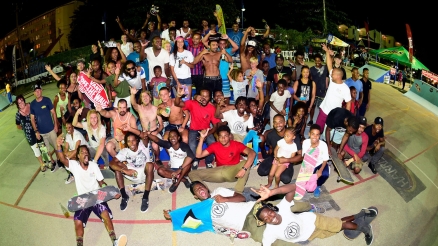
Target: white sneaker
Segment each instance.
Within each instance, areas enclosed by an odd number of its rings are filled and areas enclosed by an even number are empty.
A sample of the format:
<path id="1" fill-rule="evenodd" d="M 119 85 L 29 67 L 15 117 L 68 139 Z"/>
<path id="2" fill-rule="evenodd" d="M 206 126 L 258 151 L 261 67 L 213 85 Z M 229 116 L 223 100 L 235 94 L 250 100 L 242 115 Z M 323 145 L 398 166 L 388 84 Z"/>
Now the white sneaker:
<path id="1" fill-rule="evenodd" d="M 69 176 L 65 182 L 65 184 L 69 184 L 75 180 L 74 176 L 73 175 L 69 175 Z"/>
<path id="2" fill-rule="evenodd" d="M 120 235 L 118 239 L 114 241 L 114 246 L 126 246 L 128 240 L 126 235 L 122 234 L 123 235 Z"/>

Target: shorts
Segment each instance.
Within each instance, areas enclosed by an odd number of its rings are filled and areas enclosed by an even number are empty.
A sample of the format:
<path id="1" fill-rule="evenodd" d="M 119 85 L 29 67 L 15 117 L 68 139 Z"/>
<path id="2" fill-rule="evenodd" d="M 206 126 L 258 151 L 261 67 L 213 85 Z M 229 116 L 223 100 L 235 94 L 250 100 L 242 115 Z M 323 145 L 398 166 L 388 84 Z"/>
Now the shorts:
<path id="1" fill-rule="evenodd" d="M 189 78 L 183 79 L 179 79 L 178 77 L 178 82 L 179 80 L 180 84 L 185 84 L 183 85 L 191 86 L 192 84 L 192 80 L 190 76 Z"/>
<path id="2" fill-rule="evenodd" d="M 242 143 L 245 137 L 246 136 L 241 136 L 243 135 L 233 133 L 232 136 L 233 134 L 234 141 L 236 141 Z"/>
<path id="3" fill-rule="evenodd" d="M 53 130 L 49 132 L 44 134 L 40 134 L 42 137 L 49 153 L 51 150 L 49 149 L 51 144 L 53 150 L 55 149 L 57 145 L 56 140 L 57 142 L 57 135 L 55 131 Z"/>
<path id="4" fill-rule="evenodd" d="M 182 125 L 183 124 L 170 124 L 170 123 L 164 128 L 165 130 L 165 132 L 167 132 L 174 129 L 178 130 Z M 188 129 L 187 125 L 185 128 L 186 129 Z"/>
<path id="5" fill-rule="evenodd" d="M 76 211 L 74 214 L 74 220 L 80 220 L 82 223 L 84 228 L 85 228 L 89 217 L 91 213 L 92 212 L 103 221 L 103 219 L 101 217 L 101 213 L 105 211 L 108 211 L 109 215 L 110 218 L 113 219 L 113 216 L 111 211 L 107 203 L 106 202 L 102 202 L 104 203 L 97 204 L 91 207 L 81 210 Z"/>
<path id="6" fill-rule="evenodd" d="M 41 152 L 38 146 L 38 143 L 34 143 L 36 144 L 30 146 L 34 153 L 35 157 L 37 157 L 37 158 L 41 156 Z"/>
<path id="7" fill-rule="evenodd" d="M 340 218 L 330 217 L 324 216 L 319 214 L 315 214 L 316 216 L 315 225 L 315 229 L 313 233 L 311 235 L 308 240 L 310 241 L 316 238 L 321 238 L 321 239 L 329 237 L 334 235 L 341 231 L 342 227 L 342 221 Z"/>
<path id="8" fill-rule="evenodd" d="M 110 137 L 106 139 L 105 145 L 106 145 L 110 142 L 114 143 L 115 147 L 116 154 L 118 152 L 125 147 L 124 142 L 125 141 L 119 141 L 121 142 L 117 141 L 114 137 Z"/>
<path id="9" fill-rule="evenodd" d="M 321 104 L 324 99 L 325 98 L 321 97 L 316 96 L 315 99 L 315 101 L 313 105 L 315 108 L 315 106 L 319 108 Z"/>
<path id="10" fill-rule="evenodd" d="M 144 170 L 146 163 L 143 166 L 138 168 L 130 166 L 127 166 L 127 169 L 132 170 L 136 170 L 137 174 L 137 177 L 127 176 L 128 175 L 123 175 L 124 177 L 125 178 L 131 181 L 136 184 L 140 183 L 144 183 L 146 179 L 146 176 Z M 147 162 L 151 162 L 150 158 Z"/>
<path id="11" fill-rule="evenodd" d="M 332 129 L 330 132 L 330 139 L 325 141 L 331 141 L 337 144 L 341 144 L 341 142 L 346 130 L 343 128 L 335 128 L 337 129 Z M 325 138 L 325 133 L 327 126 L 325 126 L 322 136 L 322 138 Z"/>
<path id="12" fill-rule="evenodd" d="M 358 161 L 360 162 L 353 161 L 351 164 L 351 170 L 353 170 L 358 167 L 361 171 L 362 170 L 363 164 L 362 160 Z M 350 159 L 354 157 L 352 156 L 346 152 L 345 153 L 344 159 L 345 158 Z"/>
<path id="13" fill-rule="evenodd" d="M 126 100 L 127 104 L 128 109 L 129 108 L 131 107 L 131 103 L 130 96 L 123 98 L 120 98 L 116 96 L 114 102 L 113 106 L 116 108 L 117 108 L 118 102 L 120 99 L 122 99 Z"/>

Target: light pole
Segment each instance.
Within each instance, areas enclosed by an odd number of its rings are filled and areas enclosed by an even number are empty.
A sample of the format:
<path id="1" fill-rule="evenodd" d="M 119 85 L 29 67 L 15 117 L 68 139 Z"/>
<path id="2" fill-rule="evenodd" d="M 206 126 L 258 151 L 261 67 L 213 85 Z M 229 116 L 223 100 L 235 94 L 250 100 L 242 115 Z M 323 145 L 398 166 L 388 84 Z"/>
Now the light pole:
<path id="1" fill-rule="evenodd" d="M 244 13 L 245 9 L 243 4 L 243 0 L 242 1 L 242 7 L 241 12 L 242 10 L 242 16 L 241 20 L 242 24 L 242 31 L 244 28 L 244 19 L 243 21 L 244 17 Z"/>
<path id="2" fill-rule="evenodd" d="M 327 26 L 326 15 L 325 0 L 323 0 L 323 7 L 324 23 L 324 35 L 328 34 L 327 33 Z"/>
<path id="3" fill-rule="evenodd" d="M 106 12 L 104 12 L 104 15 L 103 15 L 101 24 L 104 25 L 104 41 L 108 41 L 105 39 L 107 38 L 106 35 Z"/>

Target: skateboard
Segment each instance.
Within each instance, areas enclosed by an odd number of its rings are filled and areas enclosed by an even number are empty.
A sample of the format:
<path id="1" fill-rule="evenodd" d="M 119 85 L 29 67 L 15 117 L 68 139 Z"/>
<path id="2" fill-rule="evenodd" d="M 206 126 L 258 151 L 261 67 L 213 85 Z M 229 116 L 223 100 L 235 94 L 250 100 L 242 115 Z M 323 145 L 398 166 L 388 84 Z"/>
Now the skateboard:
<path id="1" fill-rule="evenodd" d="M 73 212 L 87 208 L 110 200 L 116 198 L 120 197 L 120 193 L 119 189 L 113 186 L 108 186 L 86 193 L 73 197 L 68 201 L 67 206 L 69 211 Z"/>
<path id="2" fill-rule="evenodd" d="M 365 217 L 363 216 L 355 220 L 352 221 L 358 225 L 359 228 L 362 225 L 366 225 L 371 223 L 376 217 Z M 344 237 L 345 237 L 350 240 L 352 240 L 358 237 L 362 232 L 357 230 L 345 230 L 343 231 Z M 377 211 L 379 210 L 376 207 L 372 206 L 373 207 L 368 207 L 374 209 Z M 361 209 L 364 210 L 368 210 L 366 209 Z"/>
<path id="3" fill-rule="evenodd" d="M 305 186 L 307 182 L 313 174 L 315 168 L 317 164 L 317 158 L 320 152 L 319 148 L 311 148 L 305 153 L 304 157 L 296 182 L 296 192 L 294 198 L 296 200 L 301 200 L 306 193 L 307 192 Z"/>
<path id="4" fill-rule="evenodd" d="M 224 227 L 217 225 L 213 225 L 213 227 L 215 231 L 215 233 L 229 237 L 232 243 L 233 243 L 235 238 L 241 239 L 245 239 L 250 238 L 251 234 L 250 232 L 246 231 L 239 231 L 229 228 Z"/>
<path id="5" fill-rule="evenodd" d="M 348 184 L 354 184 L 354 180 L 352 178 L 350 173 L 345 165 L 343 161 L 338 158 L 336 150 L 332 147 L 330 148 L 331 158 L 332 162 L 336 169 L 337 169 L 339 176 L 337 180 L 337 182 L 343 181 L 344 182 Z"/>
<path id="6" fill-rule="evenodd" d="M 169 188 L 173 183 L 172 179 L 162 178 L 161 179 L 157 179 L 153 180 L 151 188 L 151 191 L 157 190 L 161 190 L 163 191 Z M 141 183 L 137 184 L 125 185 L 125 190 L 128 194 L 130 196 L 134 196 L 137 194 L 144 193 L 145 189 L 145 183 Z"/>
<path id="7" fill-rule="evenodd" d="M 44 162 L 47 165 L 45 166 L 50 165 L 51 162 L 48 154 L 48 150 L 44 142 L 45 141 L 40 141 L 42 142 L 38 142 L 38 146 L 41 152 L 42 158 Z"/>

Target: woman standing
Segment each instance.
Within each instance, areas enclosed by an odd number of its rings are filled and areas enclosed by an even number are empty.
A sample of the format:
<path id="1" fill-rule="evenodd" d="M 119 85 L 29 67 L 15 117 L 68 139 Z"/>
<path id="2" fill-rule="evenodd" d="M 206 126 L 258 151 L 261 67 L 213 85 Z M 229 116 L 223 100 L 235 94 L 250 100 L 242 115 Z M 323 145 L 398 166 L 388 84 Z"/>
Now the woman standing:
<path id="1" fill-rule="evenodd" d="M 183 37 L 180 36 L 176 38 L 176 48 L 174 48 L 173 52 L 170 56 L 169 64 L 171 69 L 171 73 L 176 83 L 177 88 L 183 86 L 187 87 L 188 95 L 184 98 L 188 100 L 191 99 L 192 86 L 191 73 L 190 69 L 195 67 L 192 63 L 194 59 L 193 54 L 189 51 L 186 48 Z"/>
<path id="2" fill-rule="evenodd" d="M 65 125 L 65 118 L 63 117 L 67 110 L 69 102 L 69 97 L 67 93 L 66 92 L 66 83 L 64 80 L 60 80 L 58 83 L 59 92 L 58 93 L 55 97 L 53 101 L 53 103 L 56 113 L 58 124 L 58 130 L 57 134 L 58 136 L 63 133 L 62 132 L 62 125 L 66 126 Z"/>
<path id="3" fill-rule="evenodd" d="M 295 92 L 293 96 L 295 101 L 298 102 L 304 102 L 307 106 L 307 108 L 311 108 L 311 107 L 314 103 L 316 95 L 316 85 L 314 81 L 310 78 L 310 71 L 309 67 L 305 66 L 303 66 L 301 70 L 301 72 L 300 79 L 295 82 L 294 84 L 294 88 L 293 88 Z"/>

